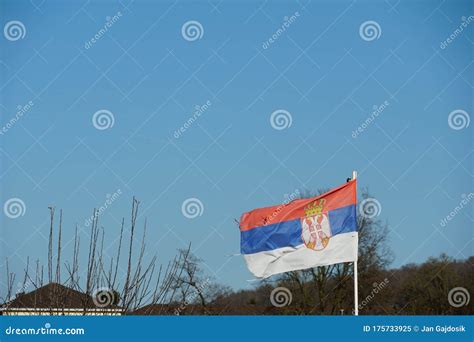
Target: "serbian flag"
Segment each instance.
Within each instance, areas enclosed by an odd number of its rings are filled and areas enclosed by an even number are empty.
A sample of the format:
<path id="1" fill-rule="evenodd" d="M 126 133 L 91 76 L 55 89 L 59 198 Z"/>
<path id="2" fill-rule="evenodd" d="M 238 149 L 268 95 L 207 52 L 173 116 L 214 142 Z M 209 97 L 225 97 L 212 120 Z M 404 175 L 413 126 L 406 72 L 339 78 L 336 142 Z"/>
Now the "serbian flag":
<path id="1" fill-rule="evenodd" d="M 356 179 L 314 198 L 301 199 L 275 206 L 256 209 L 243 214 L 240 221 L 241 241 L 241 252 L 244 256 L 249 269 L 256 277 L 263 278 L 280 273 L 345 262 L 357 262 L 358 240 L 356 211 Z"/>

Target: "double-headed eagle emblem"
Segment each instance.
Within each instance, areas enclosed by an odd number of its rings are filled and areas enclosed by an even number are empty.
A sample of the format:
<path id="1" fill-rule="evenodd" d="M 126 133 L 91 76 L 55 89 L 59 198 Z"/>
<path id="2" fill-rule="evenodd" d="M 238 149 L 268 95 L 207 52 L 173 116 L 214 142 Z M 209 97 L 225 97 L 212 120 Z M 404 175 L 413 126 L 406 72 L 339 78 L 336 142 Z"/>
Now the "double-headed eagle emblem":
<path id="1" fill-rule="evenodd" d="M 302 231 L 302 239 L 307 248 L 317 251 L 324 249 L 328 244 L 331 236 L 331 232 L 327 213 L 324 213 L 324 207 L 326 203 L 326 199 L 322 198 L 310 203 L 304 208 L 306 216 L 301 219 Z"/>

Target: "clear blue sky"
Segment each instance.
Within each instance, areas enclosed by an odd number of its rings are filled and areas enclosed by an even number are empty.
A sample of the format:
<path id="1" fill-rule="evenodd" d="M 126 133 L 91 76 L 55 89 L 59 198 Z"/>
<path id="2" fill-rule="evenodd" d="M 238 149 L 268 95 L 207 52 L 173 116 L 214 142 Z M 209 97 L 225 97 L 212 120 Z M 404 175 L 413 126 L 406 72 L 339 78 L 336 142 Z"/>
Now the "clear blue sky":
<path id="1" fill-rule="evenodd" d="M 239 231 L 233 220 L 249 209 L 282 203 L 291 192 L 334 187 L 344 182 L 354 168 L 359 171 L 359 187 L 368 187 L 381 206 L 380 218 L 390 223 L 390 245 L 396 257 L 393 266 L 422 261 L 444 252 L 459 259 L 473 255 L 473 202 L 469 202 L 444 228 L 440 223 L 473 189 L 473 123 L 461 129 L 451 129 L 447 118 L 452 111 L 469 120 L 473 112 L 473 17 L 473 3 L 468 1 L 324 1 L 275 2 L 139 1 L 61 2 L 0 1 L 1 28 L 13 21 L 21 21 L 20 38 L 3 32 L 0 41 L 0 107 L 2 127 L 17 116 L 18 107 L 33 103 L 0 137 L 1 185 L 1 206 L 12 198 L 22 199 L 26 209 L 18 218 L 11 218 L 1 211 L 0 242 L 0 279 L 4 279 L 5 256 L 9 256 L 12 271 L 20 273 L 28 256 L 45 260 L 50 204 L 64 210 L 64 244 L 71 240 L 76 223 L 81 228 L 94 207 L 102 206 L 108 195 L 120 190 L 121 194 L 99 219 L 107 234 L 106 249 L 113 252 L 121 218 L 129 216 L 132 195 L 141 200 L 141 222 L 148 217 L 148 250 L 166 262 L 177 250 L 192 241 L 195 253 L 205 261 L 209 274 L 216 272 L 217 281 L 238 288 L 246 288 L 251 277 L 241 257 L 226 257 L 239 251 Z M 199 198 L 204 208 L 202 215 L 191 219 L 182 215 L 182 203 L 189 198 Z M 93 127 L 93 114 L 102 109 L 112 112 L 114 125 L 102 131 Z M 285 109 L 291 116 L 291 126 L 277 131 L 269 122 L 272 112 Z M 177 139 L 173 134 L 193 116 L 196 106 L 209 102 L 209 106 Z M 182 25 L 192 20 L 201 24 L 199 37 L 182 35 Z M 367 21 L 376 21 L 375 36 L 360 34 L 360 26 Z M 353 132 L 368 118 L 375 119 L 354 139 Z M 373 108 L 388 101 L 380 114 L 373 116 Z M 452 33 L 454 37 L 443 49 L 441 45 Z M 108 19 L 114 23 L 100 34 Z M 462 32 L 454 33 L 462 24 L 467 23 Z M 97 33 L 99 39 L 85 47 Z M 281 31 L 285 18 L 289 24 Z M 273 42 L 263 47 L 274 34 Z"/>

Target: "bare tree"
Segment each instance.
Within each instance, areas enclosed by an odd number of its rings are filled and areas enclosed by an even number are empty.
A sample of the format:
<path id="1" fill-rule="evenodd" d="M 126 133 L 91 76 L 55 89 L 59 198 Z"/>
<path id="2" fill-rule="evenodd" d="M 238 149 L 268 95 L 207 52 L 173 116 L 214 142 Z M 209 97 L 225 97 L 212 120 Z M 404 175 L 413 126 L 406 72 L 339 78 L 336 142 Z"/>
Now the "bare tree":
<path id="1" fill-rule="evenodd" d="M 108 259 L 104 253 L 105 229 L 99 226 L 99 211 L 94 209 L 90 228 L 85 269 L 81 273 L 80 260 L 81 242 L 77 225 L 75 228 L 72 261 L 62 261 L 62 250 L 63 214 L 60 210 L 57 241 L 55 244 L 55 207 L 49 207 L 50 215 L 50 225 L 47 251 L 48 284 L 63 284 L 67 287 L 57 286 L 52 286 L 48 298 L 50 314 L 60 311 L 64 314 L 65 306 L 68 300 L 66 290 L 70 288 L 86 294 L 82 297 L 82 307 L 84 315 L 93 310 L 115 307 L 123 312 L 130 312 L 144 305 L 165 304 L 173 302 L 177 290 L 173 285 L 176 280 L 181 278 L 189 255 L 189 249 L 180 251 L 168 264 L 165 268 L 157 262 L 157 256 L 151 256 L 148 262 L 145 261 L 146 254 L 146 237 L 147 221 L 144 222 L 142 235 L 138 245 L 136 240 L 138 211 L 140 202 L 133 197 L 127 249 L 123 258 L 123 243 L 125 236 L 125 219 L 122 220 L 116 256 Z M 36 273 L 33 279 L 30 274 L 28 257 L 24 274 L 22 288 L 26 288 L 26 283 L 31 283 L 35 290 L 43 286 L 43 268 L 38 259 L 36 263 Z M 13 287 L 16 275 L 10 272 L 7 258 L 7 284 L 6 295 L 3 301 L 8 302 L 13 299 Z M 61 273 L 63 263 L 67 275 L 63 277 Z M 85 274 L 85 279 L 81 280 L 81 274 Z M 56 246 L 56 255 L 52 252 Z M 122 265 L 122 259 L 127 263 Z M 55 265 L 55 275 L 52 274 Z"/>
<path id="2" fill-rule="evenodd" d="M 214 279 L 206 275 L 201 266 L 203 262 L 203 260 L 190 253 L 189 248 L 186 250 L 179 250 L 180 255 L 187 256 L 178 259 L 177 267 L 182 270 L 175 279 L 172 286 L 180 295 L 179 300 L 179 305 L 176 313 L 181 314 L 185 309 L 187 313 L 194 313 L 194 309 L 198 309 L 195 311 L 202 314 L 209 314 L 214 312 L 212 310 L 215 303 L 219 298 L 228 294 L 231 292 L 230 288 L 217 283 Z"/>

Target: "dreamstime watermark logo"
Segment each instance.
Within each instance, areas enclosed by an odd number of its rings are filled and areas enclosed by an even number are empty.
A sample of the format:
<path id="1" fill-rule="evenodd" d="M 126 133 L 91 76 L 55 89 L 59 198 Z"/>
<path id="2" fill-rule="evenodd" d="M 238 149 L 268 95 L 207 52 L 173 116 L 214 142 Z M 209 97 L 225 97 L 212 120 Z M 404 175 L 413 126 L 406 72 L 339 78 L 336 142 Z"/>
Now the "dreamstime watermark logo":
<path id="1" fill-rule="evenodd" d="M 19 282 L 17 283 L 17 287 L 15 293 L 17 296 L 26 292 L 27 289 L 35 285 L 34 284 L 30 279 L 25 279 L 27 280 L 23 283 Z"/>
<path id="2" fill-rule="evenodd" d="M 24 283 L 20 282 L 17 283 L 16 291 L 13 292 L 9 294 L 6 299 L 6 303 L 4 305 L 4 309 L 9 309 L 13 299 L 16 297 L 21 295 L 25 293 L 27 289 L 33 286 L 34 288 L 35 284 L 29 279 L 26 279 Z"/>
<path id="3" fill-rule="evenodd" d="M 7 133 L 9 129 L 11 129 L 23 116 L 25 114 L 34 106 L 34 102 L 33 101 L 29 101 L 26 105 L 23 106 L 19 105 L 17 107 L 17 111 L 13 117 L 0 129 L 0 135 L 3 135 Z"/>
<path id="4" fill-rule="evenodd" d="M 270 45 L 277 41 L 282 34 L 295 22 L 300 15 L 300 14 L 297 10 L 293 15 L 289 16 L 290 17 L 286 16 L 283 18 L 283 23 L 266 41 L 262 43 L 262 48 L 264 49 L 268 49 Z"/>
<path id="5" fill-rule="evenodd" d="M 100 308 L 103 308 L 116 304 L 118 300 L 117 296 L 117 292 L 107 287 L 103 287 L 96 290 L 95 290 L 92 296 L 93 301 L 94 305 Z"/>
<path id="6" fill-rule="evenodd" d="M 300 193 L 299 189 L 295 189 L 292 193 L 283 195 L 284 199 L 284 200 L 283 204 L 286 205 L 290 203 L 292 201 L 300 197 Z"/>
<path id="7" fill-rule="evenodd" d="M 94 36 L 90 39 L 84 43 L 84 45 L 85 49 L 89 49 L 104 36 L 111 27 L 122 17 L 122 14 L 119 10 L 115 15 L 106 17 L 106 21 L 102 28 L 100 28 Z"/>
<path id="8" fill-rule="evenodd" d="M 6 335 L 85 335 L 85 328 L 53 328 L 49 322 L 44 324 L 44 327 L 34 328 L 31 327 L 25 328 L 26 327 L 18 328 L 10 326 L 4 330 Z"/>
<path id="9" fill-rule="evenodd" d="M 184 39 L 191 42 L 202 39 L 202 38 L 204 34 L 204 29 L 201 23 L 197 21 L 193 20 L 190 20 L 183 24 L 182 29 L 181 27 L 181 32 Z"/>
<path id="10" fill-rule="evenodd" d="M 292 294 L 290 290 L 288 288 L 284 287 L 278 287 L 274 289 L 273 289 L 270 295 L 270 301 L 273 306 L 278 307 L 282 307 L 290 305 L 292 301 Z"/>
<path id="11" fill-rule="evenodd" d="M 457 206 L 453 208 L 449 214 L 440 221 L 440 226 L 445 228 L 449 221 L 450 221 L 462 210 L 463 210 L 474 197 L 474 193 L 470 193 L 468 194 L 463 194 L 461 195 L 462 199 Z"/>
<path id="12" fill-rule="evenodd" d="M 360 25 L 359 30 L 359 34 L 362 39 L 366 41 L 371 41 L 379 39 L 382 33 L 382 30 L 379 24 L 375 21 L 370 20 L 365 22 Z"/>
<path id="13" fill-rule="evenodd" d="M 92 223 L 94 220 L 94 218 L 97 218 L 105 212 L 122 194 L 122 193 L 121 189 L 117 189 L 114 193 L 106 195 L 106 199 L 102 205 L 96 210 L 94 215 L 92 215 L 84 221 L 84 223 L 85 227 L 89 227 Z"/>
<path id="14" fill-rule="evenodd" d="M 464 31 L 473 20 L 474 22 L 474 16 L 470 15 L 472 16 L 467 17 L 467 19 L 464 15 L 461 19 L 461 23 L 445 40 L 440 43 L 440 49 L 444 49 L 450 44 Z"/>
<path id="15" fill-rule="evenodd" d="M 270 123 L 273 128 L 277 130 L 283 130 L 288 128 L 291 127 L 292 123 L 292 117 L 291 113 L 286 110 L 282 109 L 278 109 L 273 112 L 270 117 Z"/>
<path id="16" fill-rule="evenodd" d="M 367 117 L 365 121 L 358 126 L 353 132 L 352 130 L 352 138 L 355 139 L 370 126 L 372 122 L 376 120 L 378 117 L 390 104 L 388 101 L 384 101 L 380 106 L 375 105 L 373 106 L 373 110 L 371 114 Z"/>
<path id="17" fill-rule="evenodd" d="M 373 284 L 373 288 L 369 294 L 359 303 L 358 308 L 360 310 L 368 305 L 375 297 L 382 290 L 389 284 L 389 282 L 388 278 L 386 278 L 381 282 L 380 283 L 374 282 Z M 353 315 L 354 313 L 354 308 L 353 310 Z"/>
<path id="18" fill-rule="evenodd" d="M 12 41 L 16 41 L 20 39 L 23 39 L 26 35 L 26 29 L 24 25 L 21 21 L 13 20 L 15 21 L 10 21 L 5 24 L 4 29 L 4 35 L 7 40 Z"/>
<path id="19" fill-rule="evenodd" d="M 452 111 L 448 116 L 448 123 L 449 127 L 455 130 L 460 130 L 468 127 L 470 123 L 470 118 L 469 114 L 464 110 L 459 109 Z"/>
<path id="20" fill-rule="evenodd" d="M 451 289 L 448 294 L 448 301 L 450 305 L 456 308 L 457 308 L 468 305 L 470 301 L 470 296 L 469 292 L 466 288 L 460 287 L 456 287 L 452 289 Z"/>
<path id="21" fill-rule="evenodd" d="M 181 210 L 183 215 L 187 218 L 189 219 L 193 219 L 199 216 L 202 216 L 204 211 L 204 207 L 202 202 L 197 198 L 187 198 L 182 204 Z"/>
<path id="22" fill-rule="evenodd" d="M 368 219 L 371 219 L 376 217 L 380 215 L 382 208 L 381 204 L 380 203 L 377 199 L 373 198 L 365 198 L 359 205 L 359 211 L 360 215 Z"/>
<path id="23" fill-rule="evenodd" d="M 92 121 L 93 124 L 96 129 L 101 130 L 105 130 L 113 127 L 115 121 L 113 113 L 108 110 L 104 109 L 101 109 L 93 114 Z"/>
<path id="24" fill-rule="evenodd" d="M 5 215 L 11 219 L 15 219 L 21 216 L 24 216 L 26 212 L 26 206 L 24 202 L 24 201 L 19 198 L 10 198 L 4 203 L 4 207 L 3 207 Z"/>
<path id="25" fill-rule="evenodd" d="M 176 139 L 180 138 L 185 131 L 190 128 L 195 121 L 204 113 L 207 111 L 212 104 L 210 100 L 209 100 L 203 105 L 197 105 L 195 106 L 195 110 L 191 117 L 177 130 L 174 132 L 174 136 Z"/>
<path id="26" fill-rule="evenodd" d="M 267 225 L 271 223 L 286 206 L 292 201 L 300 197 L 300 192 L 297 188 L 295 191 L 290 194 L 285 194 L 284 197 L 284 202 L 278 206 L 276 208 L 272 213 L 264 217 L 262 221 L 262 225 Z"/>

